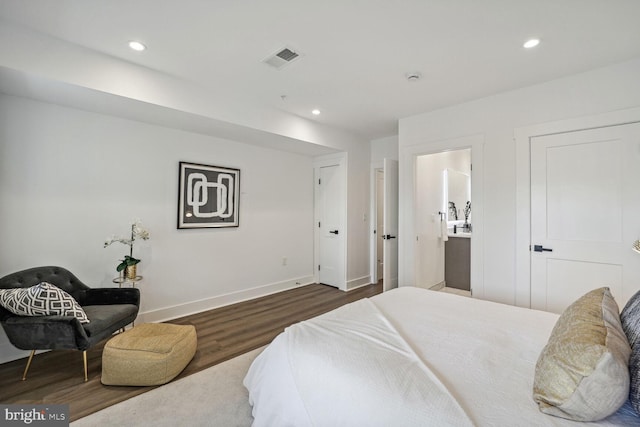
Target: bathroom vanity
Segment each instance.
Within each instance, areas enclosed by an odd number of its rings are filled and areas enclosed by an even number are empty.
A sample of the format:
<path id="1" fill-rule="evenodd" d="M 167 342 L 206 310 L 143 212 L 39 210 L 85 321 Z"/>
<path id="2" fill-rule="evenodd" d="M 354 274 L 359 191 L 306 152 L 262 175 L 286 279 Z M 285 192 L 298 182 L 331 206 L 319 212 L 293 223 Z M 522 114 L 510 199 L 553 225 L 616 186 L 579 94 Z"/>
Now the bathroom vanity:
<path id="1" fill-rule="evenodd" d="M 455 288 L 468 291 L 470 290 L 470 251 L 471 233 L 458 231 L 457 233 L 449 233 L 448 239 L 445 243 L 445 277 L 446 287 Z"/>
<path id="2" fill-rule="evenodd" d="M 470 291 L 470 254 L 472 229 L 471 224 L 471 190 L 470 165 L 463 167 L 463 171 L 447 168 L 443 172 L 443 190 L 446 209 L 442 212 L 446 221 L 448 239 L 445 243 L 445 278 L 446 287 Z"/>

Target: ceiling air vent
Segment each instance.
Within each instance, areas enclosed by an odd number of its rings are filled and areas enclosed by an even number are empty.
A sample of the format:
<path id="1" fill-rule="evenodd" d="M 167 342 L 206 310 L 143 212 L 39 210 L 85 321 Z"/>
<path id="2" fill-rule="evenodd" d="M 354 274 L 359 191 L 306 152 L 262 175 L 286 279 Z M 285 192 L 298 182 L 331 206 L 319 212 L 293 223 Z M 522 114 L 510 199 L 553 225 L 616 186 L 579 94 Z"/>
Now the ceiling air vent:
<path id="1" fill-rule="evenodd" d="M 288 48 L 284 48 L 262 61 L 263 62 L 277 69 L 281 69 L 286 65 L 294 61 L 301 56 L 300 54 Z"/>

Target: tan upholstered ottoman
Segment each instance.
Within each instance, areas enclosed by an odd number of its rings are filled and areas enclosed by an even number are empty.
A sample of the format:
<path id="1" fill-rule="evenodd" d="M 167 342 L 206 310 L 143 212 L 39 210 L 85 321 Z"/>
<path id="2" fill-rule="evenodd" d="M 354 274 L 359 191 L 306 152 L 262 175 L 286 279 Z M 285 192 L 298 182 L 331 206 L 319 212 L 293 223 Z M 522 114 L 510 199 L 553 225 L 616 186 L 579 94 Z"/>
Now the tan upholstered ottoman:
<path id="1" fill-rule="evenodd" d="M 148 323 L 136 326 L 131 329 L 112 338 L 105 345 L 102 357 L 102 373 L 101 382 L 106 385 L 150 386 L 164 384 L 172 380 L 184 369 L 194 356 L 197 344 L 197 339 L 195 327 L 190 325 L 177 325 L 161 323 L 155 324 Z"/>

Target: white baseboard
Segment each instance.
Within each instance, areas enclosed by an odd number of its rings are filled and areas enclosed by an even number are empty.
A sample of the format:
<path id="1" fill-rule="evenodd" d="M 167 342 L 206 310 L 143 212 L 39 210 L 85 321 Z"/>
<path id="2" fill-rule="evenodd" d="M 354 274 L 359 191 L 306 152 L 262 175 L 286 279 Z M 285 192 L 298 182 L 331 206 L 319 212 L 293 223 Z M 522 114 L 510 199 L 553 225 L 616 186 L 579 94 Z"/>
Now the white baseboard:
<path id="1" fill-rule="evenodd" d="M 139 314 L 135 323 L 157 323 L 213 309 L 232 304 L 268 295 L 306 285 L 314 283 L 313 275 L 261 286 L 253 288 L 174 306 L 146 312 Z M 8 340 L 3 330 L 0 329 L 0 363 L 5 363 L 10 361 L 28 357 L 29 351 L 20 350 L 14 347 Z"/>
<path id="2" fill-rule="evenodd" d="M 427 287 L 428 286 L 420 286 L 418 287 L 423 287 L 427 289 L 438 291 L 446 287 L 446 281 L 443 281 L 435 285 Z"/>
<path id="3" fill-rule="evenodd" d="M 371 284 L 371 276 L 367 275 L 360 278 L 354 279 L 347 281 L 346 286 L 346 290 L 348 291 L 364 286 Z"/>
<path id="4" fill-rule="evenodd" d="M 265 296 L 290 289 L 314 283 L 313 276 L 307 276 L 281 282 L 264 285 L 253 288 L 221 295 L 210 298 L 200 300 L 146 312 L 139 314 L 136 322 L 141 323 L 153 323 L 162 322 L 237 303 L 248 300 Z"/>

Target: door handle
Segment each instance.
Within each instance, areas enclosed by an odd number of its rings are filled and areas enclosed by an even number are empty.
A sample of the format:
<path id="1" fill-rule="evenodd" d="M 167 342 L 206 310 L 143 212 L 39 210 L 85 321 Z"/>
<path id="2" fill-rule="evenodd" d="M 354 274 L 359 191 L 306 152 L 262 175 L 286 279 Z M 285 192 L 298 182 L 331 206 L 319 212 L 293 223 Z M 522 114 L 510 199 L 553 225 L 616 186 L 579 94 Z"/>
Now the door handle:
<path id="1" fill-rule="evenodd" d="M 534 245 L 534 249 L 532 249 L 536 252 L 542 252 L 544 251 L 550 252 L 554 251 L 550 248 L 545 248 L 541 245 Z"/>
<path id="2" fill-rule="evenodd" d="M 397 236 L 393 236 L 388 234 L 387 235 L 383 235 L 383 239 L 389 240 L 390 239 L 395 239 L 396 237 Z"/>
<path id="3" fill-rule="evenodd" d="M 329 232 L 329 233 L 337 235 L 339 234 L 339 231 L 337 230 L 332 230 L 330 231 Z"/>

